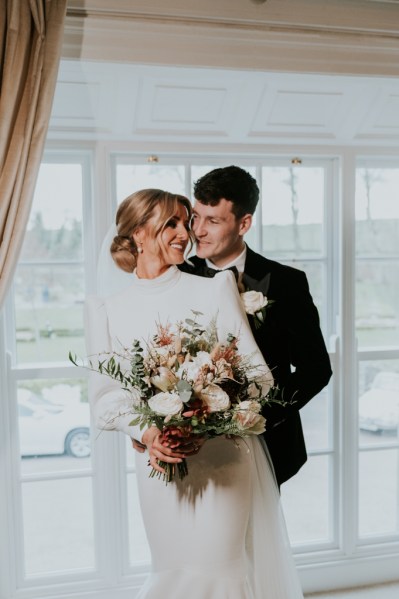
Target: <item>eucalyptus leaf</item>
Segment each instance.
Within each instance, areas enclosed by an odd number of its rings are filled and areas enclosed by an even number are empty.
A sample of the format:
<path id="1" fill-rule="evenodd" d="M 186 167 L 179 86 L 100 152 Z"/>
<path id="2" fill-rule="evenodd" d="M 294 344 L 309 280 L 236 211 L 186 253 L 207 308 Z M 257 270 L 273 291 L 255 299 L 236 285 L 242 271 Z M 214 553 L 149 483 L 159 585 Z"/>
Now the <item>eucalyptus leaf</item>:
<path id="1" fill-rule="evenodd" d="M 184 403 L 188 403 L 190 400 L 192 395 L 192 391 L 191 390 L 189 391 L 181 391 L 179 392 L 179 396 L 182 402 Z"/>
<path id="2" fill-rule="evenodd" d="M 192 387 L 188 381 L 184 380 L 179 380 L 177 384 L 176 385 L 177 390 L 180 392 L 190 391 L 191 394 L 192 390 Z"/>

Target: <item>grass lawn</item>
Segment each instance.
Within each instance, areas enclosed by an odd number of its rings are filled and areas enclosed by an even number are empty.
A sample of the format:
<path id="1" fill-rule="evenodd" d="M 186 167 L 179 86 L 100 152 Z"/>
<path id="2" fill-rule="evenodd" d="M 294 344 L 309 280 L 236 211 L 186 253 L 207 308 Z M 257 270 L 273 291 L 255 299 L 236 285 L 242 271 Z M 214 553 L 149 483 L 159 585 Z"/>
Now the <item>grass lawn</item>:
<path id="1" fill-rule="evenodd" d="M 56 362 L 64 361 L 67 362 L 69 361 L 68 357 L 69 351 L 76 354 L 80 357 L 85 357 L 86 353 L 85 345 L 83 336 L 76 336 L 60 337 L 54 336 L 51 338 L 40 338 L 36 341 L 17 342 L 17 357 L 18 363 Z"/>

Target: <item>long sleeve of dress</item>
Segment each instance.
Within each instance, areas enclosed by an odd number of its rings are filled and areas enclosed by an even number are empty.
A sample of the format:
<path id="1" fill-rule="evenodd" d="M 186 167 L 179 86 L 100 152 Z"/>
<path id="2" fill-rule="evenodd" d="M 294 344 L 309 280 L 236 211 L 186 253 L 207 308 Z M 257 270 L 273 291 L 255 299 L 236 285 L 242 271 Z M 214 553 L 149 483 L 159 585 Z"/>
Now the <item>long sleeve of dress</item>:
<path id="1" fill-rule="evenodd" d="M 89 400 L 95 426 L 102 430 L 114 430 L 123 432 L 136 439 L 140 440 L 144 431 L 140 431 L 140 426 L 129 426 L 134 416 L 131 411 L 131 400 L 128 393 L 122 390 L 119 383 L 105 375 L 92 371 L 90 375 L 89 384 Z M 107 358 L 107 352 L 112 352 L 112 347 L 108 327 L 108 321 L 105 303 L 101 298 L 94 296 L 89 296 L 85 304 L 85 324 L 87 353 L 94 366 L 102 359 Z"/>

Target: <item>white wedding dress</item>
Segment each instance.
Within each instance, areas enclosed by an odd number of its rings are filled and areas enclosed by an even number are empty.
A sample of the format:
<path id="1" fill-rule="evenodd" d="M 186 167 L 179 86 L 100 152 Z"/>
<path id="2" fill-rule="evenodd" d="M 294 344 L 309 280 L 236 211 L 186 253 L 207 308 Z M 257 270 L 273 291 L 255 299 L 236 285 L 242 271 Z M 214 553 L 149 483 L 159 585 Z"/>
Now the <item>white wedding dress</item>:
<path id="1" fill-rule="evenodd" d="M 220 437 L 206 442 L 198 454 L 187 459 L 189 472 L 187 477 L 167 485 L 156 478 L 149 478 L 148 454 L 135 453 L 140 503 L 152 557 L 151 573 L 137 599 L 263 599 L 303 599 L 289 544 L 275 480 L 267 456 L 267 451 L 257 436 L 236 441 Z M 203 313 L 202 323 L 206 324 L 216 315 L 219 340 L 224 341 L 228 333 L 239 335 L 239 353 L 253 355 L 254 364 L 266 366 L 254 340 L 241 304 L 232 272 L 224 272 L 211 279 L 185 274 L 173 266 L 155 280 L 139 279 L 133 273 L 131 285 L 125 290 L 105 299 L 90 297 L 86 303 L 86 328 L 89 354 L 94 354 L 129 346 L 135 338 L 145 342 L 154 335 L 157 323 L 173 323 L 191 317 L 191 309 Z M 130 408 L 128 396 L 115 382 L 105 376 L 93 374 L 90 385 L 90 401 L 96 424 L 101 429 L 122 431 L 140 440 L 142 435 L 138 427 L 129 426 L 132 416 L 126 413 Z"/>

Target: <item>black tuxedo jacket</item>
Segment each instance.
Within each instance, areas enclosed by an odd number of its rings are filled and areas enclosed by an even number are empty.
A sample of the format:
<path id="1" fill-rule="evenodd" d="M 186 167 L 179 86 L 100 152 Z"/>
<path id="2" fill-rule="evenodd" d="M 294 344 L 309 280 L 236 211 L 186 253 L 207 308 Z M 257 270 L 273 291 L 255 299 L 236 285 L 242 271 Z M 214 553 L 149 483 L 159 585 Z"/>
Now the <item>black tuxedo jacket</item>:
<path id="1" fill-rule="evenodd" d="M 319 316 L 310 294 L 306 276 L 304 272 L 268 259 L 247 248 L 247 253 L 243 281 L 246 288 L 260 291 L 274 302 L 266 310 L 264 323 L 257 329 L 250 323 L 257 343 L 272 372 L 282 398 L 291 403 L 285 407 L 273 404 L 264 408 L 267 430 L 264 435 L 271 457 L 279 486 L 293 476 L 306 461 L 307 456 L 299 411 L 306 403 L 326 386 L 332 374 L 330 362 L 319 324 Z M 180 269 L 199 275 L 206 274 L 206 261 L 195 257 L 190 259 L 195 267 L 191 268 L 185 263 Z"/>

